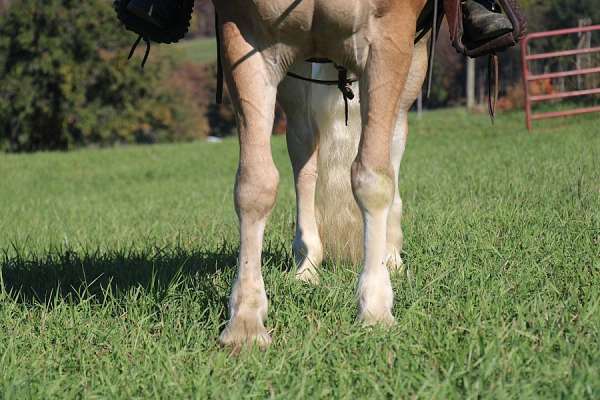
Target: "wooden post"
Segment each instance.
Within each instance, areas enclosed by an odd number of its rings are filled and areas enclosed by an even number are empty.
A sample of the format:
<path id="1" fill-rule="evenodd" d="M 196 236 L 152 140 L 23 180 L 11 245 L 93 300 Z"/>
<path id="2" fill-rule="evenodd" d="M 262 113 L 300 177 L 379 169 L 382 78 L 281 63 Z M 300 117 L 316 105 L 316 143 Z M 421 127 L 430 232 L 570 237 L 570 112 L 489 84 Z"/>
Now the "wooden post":
<path id="1" fill-rule="evenodd" d="M 480 107 L 486 103 L 486 89 L 487 91 L 486 79 L 485 74 L 483 74 L 479 73 L 477 79 L 478 96 L 477 101 L 479 107 Z"/>
<path id="2" fill-rule="evenodd" d="M 521 42 L 521 52 L 522 74 L 523 81 L 524 99 L 525 112 L 526 120 L 526 126 L 529 132 L 532 130 L 532 120 L 531 115 L 532 111 L 529 90 L 529 83 L 528 78 L 530 74 L 529 69 L 529 64 L 527 60 L 527 57 L 529 53 L 528 40 L 527 35 Z"/>
<path id="3" fill-rule="evenodd" d="M 467 107 L 468 110 L 472 110 L 475 106 L 475 85 L 476 77 L 475 64 L 475 60 L 467 56 L 467 72 L 466 85 Z"/>
<path id="4" fill-rule="evenodd" d="M 578 34 L 579 39 L 577 47 L 578 49 L 589 48 L 591 47 L 591 32 L 584 32 Z M 579 69 L 589 68 L 591 64 L 590 59 L 591 54 L 578 54 L 576 57 L 576 68 Z M 579 90 L 586 89 L 586 77 L 581 75 L 577 77 L 577 89 Z M 591 18 L 583 18 L 578 20 L 578 27 L 583 27 L 590 26 L 592 23 Z"/>

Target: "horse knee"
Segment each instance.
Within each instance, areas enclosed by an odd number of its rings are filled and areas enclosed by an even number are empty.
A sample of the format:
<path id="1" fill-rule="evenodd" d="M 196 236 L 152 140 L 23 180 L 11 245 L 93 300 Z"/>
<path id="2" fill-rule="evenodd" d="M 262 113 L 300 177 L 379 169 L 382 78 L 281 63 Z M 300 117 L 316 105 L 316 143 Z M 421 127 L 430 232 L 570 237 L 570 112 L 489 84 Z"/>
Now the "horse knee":
<path id="1" fill-rule="evenodd" d="M 239 216 L 243 215 L 255 219 L 263 219 L 269 214 L 273 207 L 276 199 L 279 180 L 279 174 L 272 161 L 269 163 L 262 163 L 259 165 L 240 165 L 237 176 L 235 191 L 235 205 Z"/>
<path id="2" fill-rule="evenodd" d="M 372 168 L 357 160 L 353 163 L 351 176 L 353 192 L 357 202 L 363 211 L 388 209 L 394 198 L 394 184 L 393 171 L 391 167 L 385 168 Z"/>

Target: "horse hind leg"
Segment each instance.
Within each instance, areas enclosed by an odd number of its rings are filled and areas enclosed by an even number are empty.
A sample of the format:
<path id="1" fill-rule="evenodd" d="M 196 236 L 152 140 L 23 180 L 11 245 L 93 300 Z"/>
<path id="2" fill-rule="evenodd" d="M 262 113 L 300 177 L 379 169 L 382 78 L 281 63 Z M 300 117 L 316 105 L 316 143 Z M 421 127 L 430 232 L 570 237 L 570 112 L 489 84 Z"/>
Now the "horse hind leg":
<path id="1" fill-rule="evenodd" d="M 299 280 L 311 283 L 318 283 L 318 270 L 323 258 L 323 249 L 317 225 L 315 206 L 315 195 L 317 179 L 317 136 L 310 112 L 311 90 L 311 84 L 287 77 L 280 86 L 278 98 L 286 112 L 288 120 L 287 133 L 287 141 L 288 151 L 294 174 L 296 197 L 296 230 L 293 245 L 293 250 L 297 268 L 296 276 Z M 303 62 L 293 67 L 295 73 L 307 76 L 311 75 L 311 64 Z"/>
<path id="2" fill-rule="evenodd" d="M 390 271 L 394 273 L 411 273 L 405 267 L 401 255 L 403 244 L 403 234 L 401 224 L 403 205 L 400 195 L 398 183 L 400 170 L 400 165 L 404 152 L 408 135 L 408 111 L 420 93 L 426 75 L 428 62 L 427 38 L 423 38 L 415 47 L 408 77 L 400 99 L 399 111 L 391 149 L 391 160 L 394 171 L 394 185 L 395 191 L 394 198 L 389 212 L 387 224 L 387 254 L 386 263 Z"/>
<path id="3" fill-rule="evenodd" d="M 323 249 L 317 226 L 315 211 L 315 195 L 317 176 L 317 150 L 313 138 L 300 138 L 294 134 L 292 129 L 288 134 L 288 147 L 293 166 L 296 192 L 297 211 L 296 220 L 296 230 L 293 245 L 294 256 L 298 268 L 296 274 L 297 279 L 310 283 L 319 283 L 318 269 L 323 259 Z"/>
<path id="4" fill-rule="evenodd" d="M 240 157 L 235 186 L 235 204 L 240 226 L 240 247 L 237 273 L 230 297 L 229 306 L 230 318 L 219 339 L 222 344 L 235 346 L 254 343 L 264 348 L 270 343 L 271 339 L 264 326 L 268 304 L 261 269 L 261 259 L 263 236 L 267 219 L 275 203 L 278 181 L 278 173 L 272 158 L 270 140 L 273 122 L 277 82 L 271 84 L 269 72 L 261 54 L 254 54 L 255 50 L 243 37 L 234 23 L 229 22 L 223 25 L 222 30 L 224 47 L 222 56 L 228 85 L 235 109 L 238 123 L 240 150 Z"/>
<path id="5" fill-rule="evenodd" d="M 361 78 L 361 109 L 363 125 L 362 137 L 357 157 L 352 166 L 352 188 L 363 217 L 364 227 L 364 264 L 358 286 L 359 310 L 359 319 L 368 325 L 378 323 L 391 324 L 395 321 L 392 315 L 393 295 L 389 272 L 386 265 L 387 247 L 387 222 L 390 208 L 394 200 L 395 188 L 394 169 L 392 165 L 390 153 L 400 99 L 409 71 L 413 50 L 413 35 L 415 23 L 412 11 L 403 8 L 404 3 L 398 3 L 386 15 L 377 21 L 377 28 L 388 33 L 372 43 L 366 65 Z"/>

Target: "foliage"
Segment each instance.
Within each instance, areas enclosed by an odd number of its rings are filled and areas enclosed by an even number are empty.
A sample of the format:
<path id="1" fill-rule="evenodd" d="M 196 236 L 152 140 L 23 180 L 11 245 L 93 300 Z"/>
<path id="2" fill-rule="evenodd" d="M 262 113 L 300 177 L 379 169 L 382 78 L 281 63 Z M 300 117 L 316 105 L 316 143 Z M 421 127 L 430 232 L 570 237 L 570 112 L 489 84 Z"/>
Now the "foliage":
<path id="1" fill-rule="evenodd" d="M 576 27 L 579 19 L 585 18 L 589 18 L 596 24 L 600 23 L 600 9 L 597 0 L 572 0 L 568 1 L 562 0 L 539 0 L 535 3 L 535 8 L 531 8 L 529 13 L 534 13 L 536 9 L 542 9 L 545 22 L 544 30 L 553 29 L 558 29 L 572 27 Z"/>
<path id="2" fill-rule="evenodd" d="M 168 60 L 153 60 L 141 73 L 138 60 L 128 64 L 125 58 L 126 50 L 134 38 L 119 27 L 110 1 L 92 0 L 83 2 L 75 0 L 20 0 L 11 4 L 6 15 L 0 16 L 0 147 L 9 151 L 31 151 L 43 149 L 65 149 L 92 144 L 101 145 L 130 142 L 152 142 L 190 137 L 196 121 L 187 115 L 177 95 L 161 84 L 161 78 L 170 67 Z"/>
<path id="3" fill-rule="evenodd" d="M 178 64 L 168 79 L 168 85 L 186 96 L 189 100 L 190 106 L 194 107 L 196 113 L 202 116 L 205 129 L 213 136 L 227 136 L 235 132 L 235 120 L 232 103 L 228 95 L 227 88 L 225 84 L 223 100 L 222 104 L 216 104 L 217 74 L 216 63 L 199 64 L 192 62 L 183 62 Z M 217 54 L 213 52 L 213 57 Z"/>

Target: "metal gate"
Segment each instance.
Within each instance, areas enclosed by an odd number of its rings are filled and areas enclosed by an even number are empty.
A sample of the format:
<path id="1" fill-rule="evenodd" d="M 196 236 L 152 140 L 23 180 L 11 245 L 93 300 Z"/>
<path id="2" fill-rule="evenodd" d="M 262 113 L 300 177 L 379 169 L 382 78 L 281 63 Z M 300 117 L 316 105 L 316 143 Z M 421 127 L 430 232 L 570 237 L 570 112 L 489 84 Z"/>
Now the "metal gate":
<path id="1" fill-rule="evenodd" d="M 532 130 L 532 120 L 562 117 L 596 112 L 600 112 L 600 106 L 595 106 L 559 111 L 532 113 L 532 103 L 560 99 L 600 94 L 600 87 L 588 89 L 534 95 L 530 94 L 530 82 L 537 81 L 600 73 L 600 65 L 566 71 L 546 73 L 534 75 L 530 73 L 529 62 L 533 61 L 572 56 L 579 56 L 585 54 L 600 53 L 600 47 L 585 47 L 545 53 L 529 54 L 529 43 L 534 40 L 544 38 L 574 34 L 590 34 L 594 31 L 600 31 L 600 25 L 589 26 L 528 34 L 521 42 L 521 53 L 525 102 L 525 109 L 527 129 Z"/>

